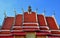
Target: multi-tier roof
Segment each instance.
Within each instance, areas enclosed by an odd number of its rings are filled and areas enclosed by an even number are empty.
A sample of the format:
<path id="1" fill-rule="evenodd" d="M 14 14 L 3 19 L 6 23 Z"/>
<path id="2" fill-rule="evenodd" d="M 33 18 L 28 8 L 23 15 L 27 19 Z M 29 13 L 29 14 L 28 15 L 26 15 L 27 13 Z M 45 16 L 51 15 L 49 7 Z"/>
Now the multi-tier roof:
<path id="1" fill-rule="evenodd" d="M 24 35 L 22 36 L 26 35 L 26 32 L 36 32 L 37 37 L 38 36 L 41 35 L 45 35 L 50 36 L 48 35 L 53 36 L 59 36 L 60 38 L 60 33 L 59 26 L 58 26 L 55 18 L 53 17 L 55 16 L 51 16 L 47 17 L 49 16 L 44 16 L 44 14 L 36 14 L 38 13 L 31 11 L 27 11 L 29 12 L 25 12 L 22 14 L 18 14 L 14 17 L 8 17 L 4 18 L 4 21 L 2 27 L 0 31 L 0 37 L 3 36 L 10 36 L 11 37 L 13 35 Z"/>

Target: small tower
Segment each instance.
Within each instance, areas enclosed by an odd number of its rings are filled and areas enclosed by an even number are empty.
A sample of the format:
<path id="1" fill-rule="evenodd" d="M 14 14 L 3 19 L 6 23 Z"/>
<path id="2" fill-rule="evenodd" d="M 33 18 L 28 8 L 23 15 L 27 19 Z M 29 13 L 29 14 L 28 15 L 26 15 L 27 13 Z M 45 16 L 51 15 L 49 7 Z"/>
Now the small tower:
<path id="1" fill-rule="evenodd" d="M 28 14 L 31 14 L 32 11 L 31 6 L 28 6 Z"/>

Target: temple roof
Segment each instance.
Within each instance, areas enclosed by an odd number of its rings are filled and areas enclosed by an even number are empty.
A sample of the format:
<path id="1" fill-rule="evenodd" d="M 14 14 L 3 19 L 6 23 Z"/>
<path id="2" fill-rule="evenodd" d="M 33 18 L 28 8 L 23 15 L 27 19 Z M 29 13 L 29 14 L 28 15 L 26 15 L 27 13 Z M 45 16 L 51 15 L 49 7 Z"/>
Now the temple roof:
<path id="1" fill-rule="evenodd" d="M 4 36 L 2 35 L 6 34 L 10 35 L 8 34 L 13 35 L 26 35 L 26 32 L 36 32 L 36 35 L 59 35 L 60 34 L 60 30 L 59 29 L 56 21 L 55 18 L 51 17 L 53 16 L 48 17 L 43 15 L 44 14 L 38 14 L 35 12 L 31 12 L 31 14 L 27 13 L 29 12 L 24 12 L 24 14 L 18 14 L 14 17 L 6 17 L 4 20 L 2 27 L 0 31 L 0 36 Z"/>

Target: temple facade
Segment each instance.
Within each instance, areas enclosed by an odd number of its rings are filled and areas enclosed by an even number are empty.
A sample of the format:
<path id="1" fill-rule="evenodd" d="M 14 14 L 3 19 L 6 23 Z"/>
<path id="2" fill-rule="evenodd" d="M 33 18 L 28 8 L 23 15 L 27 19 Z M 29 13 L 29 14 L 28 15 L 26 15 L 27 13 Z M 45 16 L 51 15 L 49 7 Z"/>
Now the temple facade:
<path id="1" fill-rule="evenodd" d="M 37 14 L 37 13 L 32 11 L 31 7 L 29 5 L 28 10 L 29 11 L 25 12 L 23 10 L 23 14 L 18 14 L 14 16 L 16 17 L 5 17 L 4 20 L 2 27 L 0 30 L 0 38 L 60 38 L 60 32 L 59 27 L 53 14 L 53 16 L 46 16 L 43 14 Z"/>

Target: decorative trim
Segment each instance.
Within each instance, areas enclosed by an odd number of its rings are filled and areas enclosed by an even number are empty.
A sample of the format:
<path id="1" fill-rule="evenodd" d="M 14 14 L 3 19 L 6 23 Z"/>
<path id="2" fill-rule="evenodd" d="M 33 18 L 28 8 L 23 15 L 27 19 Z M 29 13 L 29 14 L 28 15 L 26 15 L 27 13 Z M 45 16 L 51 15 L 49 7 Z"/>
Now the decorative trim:
<path id="1" fill-rule="evenodd" d="M 0 34 L 0 36 L 9 36 L 13 34 L 11 34 Z"/>
<path id="2" fill-rule="evenodd" d="M 47 31 L 51 32 L 52 31 L 56 31 L 60 32 L 60 30 L 39 30 L 42 31 Z"/>
<path id="3" fill-rule="evenodd" d="M 35 24 L 40 25 L 37 23 L 22 23 L 25 24 Z"/>
<path id="4" fill-rule="evenodd" d="M 22 26 L 13 26 L 13 28 L 22 28 Z"/>
<path id="5" fill-rule="evenodd" d="M 49 30 L 49 27 L 47 26 L 40 26 L 40 28 L 48 28 Z"/>
<path id="6" fill-rule="evenodd" d="M 49 30 L 52 31 L 56 31 L 60 32 L 60 30 Z"/>
<path id="7" fill-rule="evenodd" d="M 41 14 L 44 16 L 45 23 L 47 27 L 47 25 L 46 19 L 44 13 Z"/>
<path id="8" fill-rule="evenodd" d="M 11 30 L 11 32 L 15 32 L 14 31 L 16 32 L 20 32 L 24 30 Z"/>
<path id="9" fill-rule="evenodd" d="M 51 35 L 60 36 L 60 34 L 49 34 Z"/>
<path id="10" fill-rule="evenodd" d="M 0 32 L 3 31 L 12 31 L 10 30 L 0 30 Z"/>
<path id="11" fill-rule="evenodd" d="M 39 31 L 43 31 L 52 32 L 50 30 L 41 30 Z"/>
<path id="12" fill-rule="evenodd" d="M 37 12 L 36 15 L 36 22 L 38 22 Z"/>
<path id="13" fill-rule="evenodd" d="M 39 26 L 22 26 L 22 28 L 39 28 Z"/>
<path id="14" fill-rule="evenodd" d="M 37 10 L 36 11 L 36 22 L 38 22 Z M 37 24 L 38 26 L 39 29 L 39 23 Z"/>

